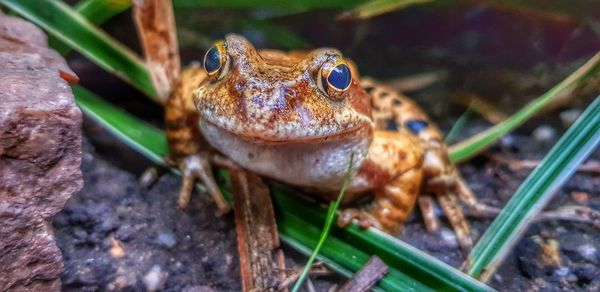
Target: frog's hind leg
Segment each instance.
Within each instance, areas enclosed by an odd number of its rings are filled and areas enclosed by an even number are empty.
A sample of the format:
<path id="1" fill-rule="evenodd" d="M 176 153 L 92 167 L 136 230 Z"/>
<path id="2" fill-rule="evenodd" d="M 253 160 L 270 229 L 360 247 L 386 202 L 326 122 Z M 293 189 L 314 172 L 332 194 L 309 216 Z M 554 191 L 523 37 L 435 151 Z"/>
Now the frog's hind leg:
<path id="1" fill-rule="evenodd" d="M 425 152 L 423 164 L 423 180 L 422 193 L 426 195 L 430 194 L 436 197 L 443 211 L 456 233 L 459 243 L 463 249 L 469 249 L 472 245 L 469 225 L 463 213 L 459 200 L 463 201 L 475 214 L 484 215 L 498 214 L 496 209 L 479 203 L 473 194 L 463 181 L 455 167 L 449 159 L 446 146 L 443 141 L 443 136 L 436 126 L 431 123 L 421 109 L 412 101 L 390 88 L 367 78 L 362 80 L 361 84 L 372 97 L 372 103 L 374 111 L 373 116 L 378 128 L 399 132 L 416 137 L 420 142 Z M 427 228 L 433 231 L 440 225 L 433 220 L 431 199 L 425 197 L 419 201 L 419 205 L 423 212 Z"/>
<path id="2" fill-rule="evenodd" d="M 165 117 L 167 140 L 171 154 L 169 158 L 180 170 L 183 178 L 178 203 L 180 209 L 185 209 L 189 203 L 195 182 L 199 179 L 204 183 L 217 205 L 221 214 L 229 211 L 230 207 L 224 198 L 214 179 L 211 167 L 211 161 L 219 160 L 210 149 L 209 145 L 204 141 L 198 128 L 198 115 L 193 104 L 192 90 L 205 79 L 206 75 L 202 69 L 196 68 L 191 68 L 182 72 L 181 80 L 167 101 Z"/>

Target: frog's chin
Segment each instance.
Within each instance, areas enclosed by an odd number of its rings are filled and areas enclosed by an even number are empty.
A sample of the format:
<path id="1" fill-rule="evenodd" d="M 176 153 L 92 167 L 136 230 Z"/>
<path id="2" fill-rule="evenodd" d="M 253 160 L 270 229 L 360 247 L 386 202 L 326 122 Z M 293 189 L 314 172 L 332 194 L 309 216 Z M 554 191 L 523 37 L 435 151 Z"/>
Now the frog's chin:
<path id="1" fill-rule="evenodd" d="M 337 136 L 333 139 L 309 140 L 297 140 L 282 142 L 263 141 L 252 137 L 239 136 L 213 124 L 202 120 L 199 125 L 203 135 L 211 146 L 243 167 L 260 174 L 269 177 L 294 185 L 309 187 L 325 191 L 338 191 L 343 182 L 351 154 L 355 153 L 355 165 L 360 166 L 367 155 L 372 135 L 370 134 L 371 128 L 365 127 L 355 129 L 353 133 L 348 133 Z"/>

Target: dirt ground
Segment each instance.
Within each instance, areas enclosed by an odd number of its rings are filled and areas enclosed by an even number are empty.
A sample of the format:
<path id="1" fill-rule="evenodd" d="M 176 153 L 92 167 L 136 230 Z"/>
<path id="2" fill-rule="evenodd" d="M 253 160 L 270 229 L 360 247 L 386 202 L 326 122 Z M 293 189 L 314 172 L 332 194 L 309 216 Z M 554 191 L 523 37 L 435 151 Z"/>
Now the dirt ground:
<path id="1" fill-rule="evenodd" d="M 175 208 L 180 179 L 172 174 L 163 175 L 149 190 L 142 189 L 138 182 L 139 175 L 151 164 L 87 119 L 84 128 L 86 138 L 82 168 L 85 182 L 84 188 L 68 202 L 65 208 L 54 220 L 55 233 L 64 256 L 65 268 L 62 278 L 64 291 L 126 290 L 137 291 L 162 288 L 166 291 L 235 291 L 240 289 L 238 262 L 232 216 L 216 217 L 214 204 L 206 194 L 196 194 L 187 213 Z M 363 36 L 358 42 L 370 44 L 362 47 L 338 37 L 326 44 L 347 48 L 367 74 L 386 79 L 418 72 L 439 71 L 451 76 L 423 90 L 411 94 L 446 134 L 466 108 L 449 100 L 451 93 L 461 90 L 477 93 L 492 101 L 507 113 L 513 112 L 531 98 L 543 92 L 581 64 L 583 57 L 558 64 L 556 59 L 547 62 L 538 60 L 551 57 L 526 35 L 510 44 L 525 44 L 517 49 L 519 60 L 514 53 L 477 51 L 477 45 L 496 34 L 485 32 L 481 36 L 452 27 L 448 29 L 457 37 L 445 40 L 434 34 L 422 35 L 417 39 L 443 43 L 444 48 L 421 48 L 431 44 L 406 45 L 415 43 L 415 37 L 405 36 L 418 26 L 445 26 L 438 21 L 453 22 L 460 14 L 451 11 L 444 17 L 429 15 L 416 21 L 412 18 L 389 16 L 379 18 L 368 25 L 351 26 Z M 541 290 L 546 291 L 600 291 L 600 232 L 588 224 L 557 221 L 532 224 L 491 281 L 490 286 L 503 291 Z M 541 159 L 566 129 L 558 118 L 559 114 L 570 109 L 583 108 L 593 95 L 588 94 L 586 98 L 575 100 L 557 110 L 538 117 L 504 139 L 486 153 L 512 159 Z M 480 200 L 486 204 L 502 207 L 529 173 L 531 169 L 513 169 L 486 156 L 480 156 L 460 166 L 460 171 Z M 80 56 L 74 55 L 68 61 L 81 78 L 84 85 L 123 108 L 157 125 L 161 123 L 162 109 L 106 73 L 91 65 Z M 453 266 L 460 266 L 464 257 L 447 222 L 439 233 L 426 233 L 418 212 L 409 219 L 399 238 Z M 578 172 L 559 191 L 549 205 L 549 210 L 569 204 L 586 205 L 600 211 L 600 180 L 597 174 Z M 539 240 L 547 242 L 557 241 L 561 265 L 554 267 L 544 264 Z M 457 140 L 481 131 L 490 125 L 474 114 L 460 133 Z M 109 24 L 110 33 L 125 41 L 133 34 L 132 26 L 119 26 L 130 21 L 128 17 Z M 318 291 L 326 291 L 333 284 L 344 281 L 340 276 L 332 275 L 312 280 Z M 301 267 L 306 258 L 284 245 L 290 267 Z M 478 238 L 492 221 L 471 218 L 474 236 Z M 478 10 L 464 22 L 500 21 Z M 199 52 L 184 48 L 184 60 L 198 59 Z M 398 37 L 382 28 L 392 24 L 403 28 Z M 315 31 L 314 26 L 329 27 L 317 21 L 303 26 L 304 31 Z M 391 40 L 370 41 L 369 37 L 381 37 L 384 31 Z M 325 42 L 314 37 L 310 41 L 317 46 Z M 350 32 L 350 28 L 338 26 L 337 31 Z M 600 160 L 600 152 L 596 151 L 591 159 Z M 295 23 L 303 22 L 304 17 L 295 17 Z M 448 30 L 437 33 L 446 36 Z"/>
<path id="2" fill-rule="evenodd" d="M 93 133 L 94 139 L 86 141 L 82 168 L 86 187 L 67 203 L 66 208 L 53 220 L 59 245 L 64 255 L 65 271 L 62 277 L 65 291 L 126 290 L 138 291 L 153 287 L 162 287 L 167 291 L 234 291 L 240 289 L 238 264 L 232 215 L 216 217 L 214 204 L 206 194 L 195 195 L 188 212 L 182 212 L 175 207 L 180 179 L 171 173 L 163 176 L 148 190 L 141 189 L 136 173 L 124 169 L 129 160 L 144 160 L 87 120 L 86 133 Z M 538 288 L 549 291 L 560 290 L 597 290 L 600 286 L 600 234 L 591 225 L 567 222 L 546 222 L 533 225 L 519 242 L 491 282 L 491 286 L 503 291 Z M 478 158 L 462 166 L 460 171 L 483 203 L 502 207 L 530 170 L 516 171 L 485 158 Z M 454 266 L 459 266 L 464 258 L 448 225 L 438 234 L 426 233 L 418 212 L 409 221 L 399 237 L 411 244 Z M 587 205 L 600 209 L 600 182 L 596 176 L 578 172 L 560 191 L 550 205 L 550 209 L 567 204 L 576 204 L 572 195 L 582 191 L 590 196 Z M 514 134 L 503 146 L 495 147 L 492 153 L 519 159 L 536 159 L 542 157 L 552 143 L 540 143 L 523 134 Z M 558 240 L 562 262 L 561 267 L 547 267 L 540 263 L 540 248 L 533 238 L 537 237 Z M 286 246 L 285 250 L 291 267 L 300 267 L 305 259 Z M 491 221 L 472 219 L 474 235 L 480 236 Z M 323 291 L 333 283 L 341 282 L 341 277 L 319 278 L 315 283 Z M 111 155 L 102 152 L 108 150 L 119 152 Z"/>

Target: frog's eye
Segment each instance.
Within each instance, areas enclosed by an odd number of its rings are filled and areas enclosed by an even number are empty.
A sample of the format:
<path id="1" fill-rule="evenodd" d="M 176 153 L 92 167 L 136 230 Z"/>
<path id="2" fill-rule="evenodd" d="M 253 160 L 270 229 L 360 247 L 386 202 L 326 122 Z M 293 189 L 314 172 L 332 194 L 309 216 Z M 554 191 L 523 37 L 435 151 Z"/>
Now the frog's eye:
<path id="1" fill-rule="evenodd" d="M 339 61 L 335 63 L 325 63 L 322 67 L 320 71 L 320 84 L 324 92 L 329 96 L 336 99 L 340 98 L 342 93 L 346 91 L 350 87 L 352 80 L 351 72 L 349 67 L 347 63 L 343 61 Z"/>
<path id="2" fill-rule="evenodd" d="M 211 79 L 215 80 L 219 77 L 220 73 L 225 66 L 227 59 L 227 55 L 224 41 L 217 41 L 206 53 L 204 57 L 203 65 L 208 75 Z"/>

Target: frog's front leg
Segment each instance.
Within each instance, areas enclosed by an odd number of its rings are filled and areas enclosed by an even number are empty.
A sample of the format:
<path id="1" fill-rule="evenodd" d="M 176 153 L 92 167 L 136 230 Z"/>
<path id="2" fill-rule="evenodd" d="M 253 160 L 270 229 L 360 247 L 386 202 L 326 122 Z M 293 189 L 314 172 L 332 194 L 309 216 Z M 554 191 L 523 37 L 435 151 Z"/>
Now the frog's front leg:
<path id="1" fill-rule="evenodd" d="M 347 209 L 343 211 L 338 221 L 338 225 L 345 226 L 353 219 L 357 220 L 359 225 L 363 227 L 374 226 L 388 231 L 395 232 L 399 229 L 410 214 L 420 193 L 423 173 L 423 152 L 418 140 L 410 136 L 388 131 L 375 131 L 368 155 L 350 184 L 350 190 L 354 189 L 373 188 L 373 201 L 365 207 L 357 209 Z"/>
<path id="2" fill-rule="evenodd" d="M 165 117 L 167 140 L 171 154 L 169 158 L 180 170 L 183 178 L 178 203 L 180 209 L 185 209 L 189 203 L 194 186 L 197 179 L 202 181 L 217 204 L 220 213 L 227 213 L 230 209 L 215 181 L 212 171 L 211 162 L 219 162 L 220 158 L 213 152 L 202 136 L 198 128 L 198 114 L 193 103 L 192 91 L 207 77 L 203 69 L 191 68 L 182 72 L 180 82 L 167 101 Z"/>

